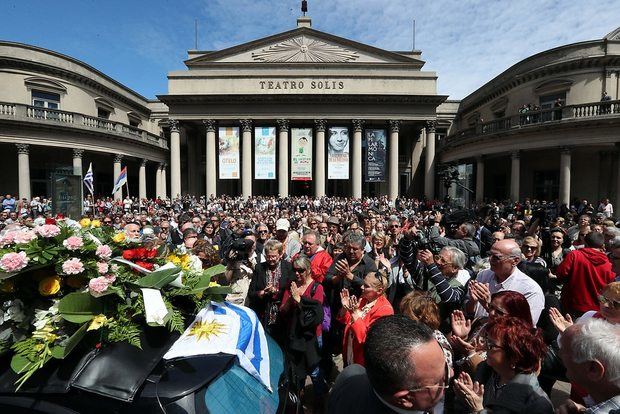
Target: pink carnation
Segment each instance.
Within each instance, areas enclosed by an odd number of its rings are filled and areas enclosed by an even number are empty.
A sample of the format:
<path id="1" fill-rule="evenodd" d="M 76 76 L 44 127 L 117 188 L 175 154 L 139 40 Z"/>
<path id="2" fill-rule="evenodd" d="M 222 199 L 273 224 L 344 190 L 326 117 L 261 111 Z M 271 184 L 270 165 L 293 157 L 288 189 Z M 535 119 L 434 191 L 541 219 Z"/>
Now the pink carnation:
<path id="1" fill-rule="evenodd" d="M 35 232 L 31 230 L 22 230 L 24 231 L 20 231 L 14 232 L 14 239 L 15 243 L 20 244 L 25 244 L 37 238 L 37 236 Z"/>
<path id="2" fill-rule="evenodd" d="M 100 276 L 89 281 L 89 291 L 93 296 L 97 296 L 105 292 L 111 283 L 106 277 Z"/>
<path id="3" fill-rule="evenodd" d="M 73 258 L 66 261 L 62 264 L 62 269 L 64 273 L 68 275 L 75 274 L 79 274 L 83 272 L 84 270 L 84 266 L 80 259 L 76 258 Z"/>
<path id="4" fill-rule="evenodd" d="M 107 245 L 101 245 L 97 247 L 96 251 L 96 255 L 100 258 L 106 260 L 110 258 L 112 254 L 112 249 Z"/>
<path id="5" fill-rule="evenodd" d="M 15 231 L 10 231 L 12 232 L 7 232 L 2 238 L 0 241 L 0 245 L 4 246 L 9 245 L 15 243 Z"/>
<path id="6" fill-rule="evenodd" d="M 43 237 L 48 238 L 54 237 L 60 234 L 60 228 L 56 225 L 50 224 L 46 224 L 35 228 L 35 230 L 39 235 Z"/>
<path id="7" fill-rule="evenodd" d="M 12 273 L 21 270 L 27 266 L 29 260 L 25 252 L 21 252 L 17 253 L 5 253 L 0 260 L 0 268 L 6 272 Z"/>
<path id="8" fill-rule="evenodd" d="M 63 241 L 63 246 L 64 246 L 69 250 L 76 250 L 82 247 L 83 247 L 83 241 L 81 237 L 75 236 L 70 236 L 70 237 Z"/>
<path id="9" fill-rule="evenodd" d="M 116 280 L 116 276 L 113 274 L 107 274 L 103 276 L 109 281 L 110 285 L 111 284 Z"/>
<path id="10" fill-rule="evenodd" d="M 109 267 L 107 263 L 103 262 L 98 262 L 97 265 L 98 270 L 99 274 L 103 275 L 107 273 L 109 269 Z"/>

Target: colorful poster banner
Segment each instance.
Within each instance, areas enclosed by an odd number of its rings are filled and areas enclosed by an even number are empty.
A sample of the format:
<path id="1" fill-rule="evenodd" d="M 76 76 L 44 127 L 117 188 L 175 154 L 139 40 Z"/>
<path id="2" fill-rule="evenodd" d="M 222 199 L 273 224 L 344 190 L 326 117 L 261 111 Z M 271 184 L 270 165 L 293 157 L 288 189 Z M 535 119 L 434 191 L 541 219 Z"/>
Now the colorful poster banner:
<path id="1" fill-rule="evenodd" d="M 240 166 L 239 143 L 239 127 L 220 127 L 218 135 L 219 139 L 218 160 L 219 158 L 219 179 L 240 179 Z"/>
<path id="2" fill-rule="evenodd" d="M 255 169 L 255 179 L 260 179 L 275 180 L 276 176 L 276 127 L 255 127 Z"/>
<path id="3" fill-rule="evenodd" d="M 305 181 L 312 180 L 312 150 L 313 146 L 312 139 L 312 129 L 308 128 L 291 128 L 291 180 L 296 181 Z"/>
<path id="4" fill-rule="evenodd" d="M 367 129 L 365 132 L 365 139 L 367 147 L 366 166 L 366 182 L 384 182 L 386 174 L 386 130 L 380 129 Z"/>
<path id="5" fill-rule="evenodd" d="M 328 131 L 328 179 L 340 179 L 349 180 L 349 129 L 346 127 L 331 127 Z"/>

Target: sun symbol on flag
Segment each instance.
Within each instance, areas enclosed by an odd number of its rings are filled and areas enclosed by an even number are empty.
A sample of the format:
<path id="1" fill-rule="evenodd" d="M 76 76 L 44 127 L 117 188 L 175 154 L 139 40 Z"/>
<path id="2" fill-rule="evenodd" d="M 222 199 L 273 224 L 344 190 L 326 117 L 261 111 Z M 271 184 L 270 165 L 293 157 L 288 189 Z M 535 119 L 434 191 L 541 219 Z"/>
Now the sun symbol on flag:
<path id="1" fill-rule="evenodd" d="M 191 328 L 188 336 L 195 336 L 199 342 L 202 339 L 208 339 L 212 336 L 218 336 L 221 334 L 226 333 L 225 325 L 218 322 L 214 320 L 210 321 L 199 321 L 194 324 Z"/>

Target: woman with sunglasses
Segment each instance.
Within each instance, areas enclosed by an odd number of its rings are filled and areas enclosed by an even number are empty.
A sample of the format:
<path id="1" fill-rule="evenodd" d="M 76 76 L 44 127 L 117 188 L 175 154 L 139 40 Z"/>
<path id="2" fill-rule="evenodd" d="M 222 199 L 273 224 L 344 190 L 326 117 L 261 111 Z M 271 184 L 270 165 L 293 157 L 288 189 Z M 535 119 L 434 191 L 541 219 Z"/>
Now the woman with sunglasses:
<path id="1" fill-rule="evenodd" d="M 540 257 L 542 245 L 540 241 L 536 238 L 532 236 L 526 236 L 523 240 L 521 247 L 522 254 L 523 254 L 524 261 L 531 263 L 536 263 L 541 265 L 546 268 L 547 264 L 545 260 L 541 257 Z"/>
<path id="2" fill-rule="evenodd" d="M 376 272 L 370 272 L 364 277 L 361 296 L 359 300 L 356 296 L 350 295 L 348 289 L 344 288 L 340 293 L 342 307 L 337 319 L 344 324 L 343 345 L 343 357 L 344 367 L 354 363 L 364 365 L 364 359 L 363 348 L 368 330 L 374 321 L 381 317 L 395 314 L 392 307 L 385 295 L 385 291 L 388 281 L 386 269 L 381 269 Z"/>
<path id="3" fill-rule="evenodd" d="M 473 381 L 469 374 L 462 372 L 454 382 L 455 391 L 465 402 L 471 412 L 482 413 L 508 413 L 553 414 L 553 406 L 549 398 L 539 385 L 537 375 L 542 359 L 546 352 L 546 347 L 540 330 L 535 328 L 518 318 L 503 316 L 489 322 L 484 329 L 484 341 L 488 359 L 479 365 Z"/>

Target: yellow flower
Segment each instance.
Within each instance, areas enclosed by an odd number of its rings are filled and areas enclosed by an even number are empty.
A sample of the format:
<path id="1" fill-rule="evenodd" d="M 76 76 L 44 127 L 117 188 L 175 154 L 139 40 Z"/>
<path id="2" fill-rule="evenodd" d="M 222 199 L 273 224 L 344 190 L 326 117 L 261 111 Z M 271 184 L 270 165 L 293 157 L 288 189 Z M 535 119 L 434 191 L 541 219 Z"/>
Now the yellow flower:
<path id="1" fill-rule="evenodd" d="M 56 294 L 60 290 L 61 282 L 60 277 L 56 276 L 50 276 L 52 277 L 47 277 L 41 280 L 38 287 L 39 293 L 43 296 L 50 296 Z"/>
<path id="2" fill-rule="evenodd" d="M 0 292 L 7 293 L 13 293 L 15 290 L 15 285 L 14 281 L 10 280 L 6 280 L 0 284 Z"/>
<path id="3" fill-rule="evenodd" d="M 92 220 L 90 224 L 91 224 L 92 227 L 96 228 L 101 226 L 101 221 L 97 219 L 93 219 L 95 220 Z"/>
<path id="4" fill-rule="evenodd" d="M 97 330 L 109 323 L 112 319 L 112 318 L 108 319 L 105 315 L 101 314 L 93 318 L 88 328 L 87 327 L 87 331 L 96 330 Z"/>
<path id="5" fill-rule="evenodd" d="M 91 225 L 91 220 L 88 218 L 84 218 L 80 220 L 79 223 L 83 228 L 88 227 Z"/>
<path id="6" fill-rule="evenodd" d="M 125 234 L 122 232 L 120 232 L 113 236 L 112 240 L 117 243 L 121 243 L 121 242 L 125 241 Z"/>
<path id="7" fill-rule="evenodd" d="M 167 261 L 177 265 L 181 264 L 181 258 L 178 256 L 174 254 L 170 254 L 166 259 Z"/>
<path id="8" fill-rule="evenodd" d="M 208 284 L 208 288 L 215 287 L 220 287 L 221 285 L 214 281 L 210 281 L 209 286 Z"/>

